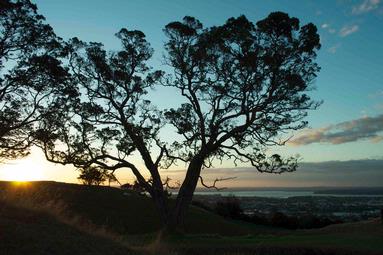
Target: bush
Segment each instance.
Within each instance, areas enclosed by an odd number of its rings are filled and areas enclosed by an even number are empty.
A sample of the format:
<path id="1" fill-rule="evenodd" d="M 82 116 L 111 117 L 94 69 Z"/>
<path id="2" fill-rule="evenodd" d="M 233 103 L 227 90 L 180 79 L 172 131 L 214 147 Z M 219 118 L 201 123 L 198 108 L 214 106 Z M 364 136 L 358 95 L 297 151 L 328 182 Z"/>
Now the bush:
<path id="1" fill-rule="evenodd" d="M 145 195 L 145 189 L 136 179 L 133 184 L 127 183 L 120 186 L 120 188 L 124 190 L 128 190 L 132 191 L 141 195 Z"/>
<path id="2" fill-rule="evenodd" d="M 222 200 L 218 201 L 215 207 L 214 211 L 218 214 L 222 216 L 227 218 L 238 219 L 242 218 L 243 212 L 242 208 L 241 208 L 239 199 L 233 196 L 229 197 L 227 197 Z"/>
<path id="3" fill-rule="evenodd" d="M 266 216 L 266 215 L 258 213 L 254 213 L 253 215 L 249 216 L 248 215 L 248 220 L 246 221 L 259 225 L 270 225 L 270 222 Z"/>
<path id="4" fill-rule="evenodd" d="M 298 216 L 289 216 L 281 212 L 277 212 L 270 214 L 265 214 L 256 212 L 252 215 L 245 215 L 241 207 L 239 199 L 233 196 L 229 197 L 225 197 L 218 201 L 213 209 L 204 203 L 200 201 L 193 201 L 193 205 L 204 209 L 210 211 L 212 211 L 224 217 L 236 220 L 240 220 L 251 223 L 259 225 L 273 226 L 275 227 L 291 229 L 304 229 L 321 228 L 329 225 L 341 223 L 343 222 L 338 220 L 333 220 L 329 218 L 325 217 L 320 217 L 310 214 Z"/>
<path id="5" fill-rule="evenodd" d="M 296 229 L 298 226 L 298 219 L 295 217 L 290 217 L 280 212 L 275 212 L 271 217 L 271 224 L 276 227 L 279 227 L 291 229 Z"/>

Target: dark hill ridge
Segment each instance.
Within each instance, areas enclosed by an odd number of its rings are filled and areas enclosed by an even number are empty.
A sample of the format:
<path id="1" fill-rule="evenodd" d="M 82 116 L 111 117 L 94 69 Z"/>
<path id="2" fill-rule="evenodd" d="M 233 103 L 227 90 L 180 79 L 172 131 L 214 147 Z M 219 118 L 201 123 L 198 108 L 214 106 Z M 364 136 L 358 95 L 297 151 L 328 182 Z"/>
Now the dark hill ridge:
<path id="1" fill-rule="evenodd" d="M 64 210 L 86 219 L 99 226 L 107 226 L 117 233 L 124 234 L 141 234 L 154 232 L 160 229 L 160 223 L 154 206 L 150 198 L 116 188 L 103 186 L 89 186 L 46 181 L 41 181 L 24 184 L 20 184 L 9 182 L 0 182 L 0 194 L 13 200 L 20 201 L 28 201 L 37 204 L 45 205 L 49 202 L 53 206 L 60 207 L 59 210 Z M 207 233 L 227 235 L 244 235 L 254 232 L 251 228 L 230 222 L 221 217 L 209 212 L 203 210 L 199 208 L 192 207 L 185 223 L 185 228 L 188 233 Z"/>
<path id="2" fill-rule="evenodd" d="M 16 184 L 8 182 L 0 182 L 0 255 L 42 254 L 46 255 L 93 254 L 97 255 L 106 254 L 116 255 L 123 254 L 162 254 L 187 255 L 210 254 L 245 255 L 249 254 L 266 255 L 300 255 L 307 254 L 326 255 L 353 254 L 358 255 L 365 254 L 378 255 L 383 254 L 383 225 L 379 220 L 357 223 L 336 225 L 314 230 L 284 231 L 241 222 L 231 222 L 214 214 L 192 207 L 186 224 L 187 235 L 179 236 L 172 236 L 166 239 L 157 239 L 155 231 L 159 229 L 159 223 L 151 199 L 115 188 L 107 187 L 90 187 L 81 185 L 50 182 L 34 182 L 27 184 Z"/>
<path id="3" fill-rule="evenodd" d="M 130 249 L 111 238 L 107 238 L 82 231 L 75 227 L 57 220 L 57 218 L 47 213 L 13 205 L 0 200 L 0 255 L 24 255 L 28 254 L 49 255 L 70 255 L 74 254 L 89 255 L 102 255 L 106 254 L 123 255 L 134 254 Z"/>

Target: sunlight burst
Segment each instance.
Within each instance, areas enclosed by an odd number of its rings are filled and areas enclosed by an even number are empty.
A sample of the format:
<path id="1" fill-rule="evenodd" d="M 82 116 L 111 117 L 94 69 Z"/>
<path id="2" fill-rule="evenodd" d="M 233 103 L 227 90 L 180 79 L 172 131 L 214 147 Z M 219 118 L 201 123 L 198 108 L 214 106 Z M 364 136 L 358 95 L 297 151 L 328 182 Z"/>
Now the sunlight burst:
<path id="1" fill-rule="evenodd" d="M 44 179 L 44 173 L 42 165 L 29 158 L 21 160 L 7 163 L 0 166 L 0 180 L 13 181 L 33 181 L 40 180 Z"/>

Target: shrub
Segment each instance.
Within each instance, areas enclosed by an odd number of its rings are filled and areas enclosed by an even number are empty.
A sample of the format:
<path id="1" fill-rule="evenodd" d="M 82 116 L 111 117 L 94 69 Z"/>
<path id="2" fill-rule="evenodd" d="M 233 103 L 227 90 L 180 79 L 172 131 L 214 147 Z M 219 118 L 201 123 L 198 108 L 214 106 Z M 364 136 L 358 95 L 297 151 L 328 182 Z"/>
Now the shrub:
<path id="1" fill-rule="evenodd" d="M 218 214 L 224 217 L 229 218 L 236 219 L 240 219 L 243 214 L 243 211 L 240 205 L 240 200 L 233 196 L 230 197 L 227 197 L 222 200 L 218 201 L 215 207 L 214 211 Z"/>

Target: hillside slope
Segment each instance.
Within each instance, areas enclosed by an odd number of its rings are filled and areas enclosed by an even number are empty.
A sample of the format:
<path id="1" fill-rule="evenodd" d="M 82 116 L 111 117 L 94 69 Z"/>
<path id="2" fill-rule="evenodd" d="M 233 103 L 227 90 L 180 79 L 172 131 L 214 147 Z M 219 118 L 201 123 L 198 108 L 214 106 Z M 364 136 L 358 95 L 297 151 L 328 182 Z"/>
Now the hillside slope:
<path id="1" fill-rule="evenodd" d="M 104 187 L 89 187 L 80 185 L 50 182 L 40 182 L 16 185 L 8 182 L 0 182 L 0 254 L 10 255 L 33 254 L 56 254 L 60 255 L 73 254 L 109 254 L 113 255 L 128 254 L 172 254 L 177 255 L 220 254 L 235 255 L 255 254 L 259 255 L 308 254 L 324 255 L 353 254 L 365 254 L 378 255 L 383 254 L 383 225 L 379 220 L 329 226 L 321 229 L 292 231 L 276 229 L 238 222 L 231 222 L 209 212 L 192 207 L 186 224 L 187 234 L 183 236 L 175 236 L 165 239 L 157 239 L 154 232 L 161 227 L 150 199 L 114 188 Z"/>
<path id="2" fill-rule="evenodd" d="M 18 185 L 10 182 L 0 182 L 0 198 L 1 194 L 10 201 L 27 204 L 50 206 L 49 210 L 56 210 L 68 212 L 76 216 L 86 219 L 99 226 L 106 226 L 115 232 L 128 235 L 143 234 L 154 232 L 160 229 L 160 224 L 159 219 L 151 199 L 134 193 L 111 187 L 98 186 L 100 187 L 53 182 L 32 182 L 28 184 L 22 184 Z M 226 235 L 241 235 L 255 233 L 252 228 L 227 221 L 221 217 L 198 208 L 192 207 L 186 220 L 185 225 L 186 232 L 195 234 L 200 233 L 208 233 Z"/>
<path id="3" fill-rule="evenodd" d="M 0 201 L 0 254 L 5 255 L 37 254 L 42 255 L 68 255 L 72 254 L 93 255 L 101 255 L 106 254 L 121 255 L 134 254 L 126 246 L 111 237 L 107 238 L 99 233 L 90 233 L 73 226 L 60 221 L 55 217 L 47 213 L 22 207 L 16 206 Z"/>

